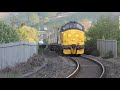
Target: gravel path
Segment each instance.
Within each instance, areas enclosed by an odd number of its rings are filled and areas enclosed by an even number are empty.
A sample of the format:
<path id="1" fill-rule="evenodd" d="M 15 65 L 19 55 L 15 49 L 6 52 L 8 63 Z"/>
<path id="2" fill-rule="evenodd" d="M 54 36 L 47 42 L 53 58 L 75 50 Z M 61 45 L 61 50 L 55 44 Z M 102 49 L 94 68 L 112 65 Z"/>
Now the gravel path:
<path id="1" fill-rule="evenodd" d="M 15 67 L 6 67 L 5 69 L 1 70 L 0 71 L 0 78 L 64 78 L 66 77 L 74 71 L 76 66 L 72 61 L 65 57 L 62 57 L 55 53 L 48 50 L 44 50 L 43 52 L 37 55 L 33 55 L 33 57 L 29 58 L 27 61 L 27 62 L 17 64 Z M 37 73 L 31 75 L 27 77 L 27 75 L 31 74 L 32 73 L 35 72 Z"/>
<path id="2" fill-rule="evenodd" d="M 43 66 L 45 64 L 46 64 L 44 57 L 42 54 L 38 55 L 35 55 L 35 54 L 26 61 L 28 62 L 24 62 L 22 63 L 16 64 L 16 66 L 12 67 L 7 67 L 1 70 L 0 71 L 0 78 L 17 78 L 22 76 L 28 73 L 32 72 L 36 70 L 36 68 Z"/>
<path id="3" fill-rule="evenodd" d="M 104 74 L 103 78 L 120 78 L 120 58 L 116 58 L 104 59 L 100 57 L 96 57 L 89 55 L 90 57 L 95 58 L 103 64 L 105 68 L 105 76 Z"/>
<path id="4" fill-rule="evenodd" d="M 75 64 L 71 61 L 65 58 L 60 56 L 57 54 L 53 52 L 51 52 L 47 50 L 43 52 L 47 61 L 47 64 L 44 66 L 46 67 L 44 67 L 39 71 L 35 74 L 28 77 L 28 78 L 32 78 L 30 77 L 35 78 L 65 78 L 66 77 L 73 72 L 75 68 Z"/>
<path id="5" fill-rule="evenodd" d="M 38 70 L 40 68 L 42 69 L 35 75 L 33 75 L 30 77 L 27 78 L 64 78 L 68 76 L 68 75 L 72 73 L 75 68 L 75 64 L 70 60 L 66 57 L 61 57 L 57 54 L 53 52 L 48 51 L 50 50 L 46 50 L 43 52 L 45 55 L 40 54 L 38 55 L 34 55 L 33 57 L 29 58 L 27 62 L 22 63 L 18 64 L 14 67 L 6 67 L 5 69 L 1 70 L 0 71 L 0 78 L 14 78 L 18 77 L 17 78 L 25 75 L 34 71 Z M 90 57 L 95 58 L 105 66 L 105 74 L 103 78 L 120 78 L 120 58 L 102 59 L 104 58 L 91 56 L 89 55 Z"/>

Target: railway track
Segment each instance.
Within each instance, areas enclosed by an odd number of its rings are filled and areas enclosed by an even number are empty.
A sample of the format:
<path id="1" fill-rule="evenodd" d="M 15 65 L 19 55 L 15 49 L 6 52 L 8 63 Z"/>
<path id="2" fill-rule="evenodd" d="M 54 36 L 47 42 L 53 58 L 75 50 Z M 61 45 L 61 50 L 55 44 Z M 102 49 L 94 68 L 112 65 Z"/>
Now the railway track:
<path id="1" fill-rule="evenodd" d="M 65 78 L 73 78 L 79 73 L 80 67 L 79 61 L 78 63 L 75 59 L 69 58 L 70 59 L 76 64 L 76 69 L 68 76 Z"/>
<path id="2" fill-rule="evenodd" d="M 94 59 L 89 57 L 86 55 L 81 55 L 81 57 L 69 57 L 70 59 L 76 63 L 76 67 L 75 71 L 72 71 L 74 72 L 67 77 L 65 78 L 102 78 L 104 74 L 105 70 L 104 66 L 102 65 L 103 64 L 98 61 Z"/>
<path id="3" fill-rule="evenodd" d="M 88 55 L 81 55 L 81 57 L 63 57 L 65 58 L 69 58 L 69 60 L 71 60 L 76 64 L 76 68 L 75 69 L 71 74 L 66 77 L 67 78 L 102 78 L 104 74 L 105 70 L 103 65 L 101 63 L 94 59 L 89 57 L 86 56 Z M 42 68 L 46 65 L 41 66 L 43 67 L 38 68 L 33 72 L 23 75 L 22 78 L 30 77 L 31 76 L 38 73 L 41 69 Z"/>

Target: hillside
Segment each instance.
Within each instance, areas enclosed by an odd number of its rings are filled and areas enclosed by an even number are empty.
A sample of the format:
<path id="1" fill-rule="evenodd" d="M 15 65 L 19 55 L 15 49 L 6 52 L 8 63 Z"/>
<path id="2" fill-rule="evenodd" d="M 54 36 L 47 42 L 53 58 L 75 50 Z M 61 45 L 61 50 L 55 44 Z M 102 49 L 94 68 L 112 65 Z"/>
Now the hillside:
<path id="1" fill-rule="evenodd" d="M 120 14 L 119 12 L 14 12 L 16 13 L 12 13 L 5 17 L 5 21 L 9 24 L 20 26 L 19 25 L 24 22 L 25 23 L 38 29 L 39 28 L 43 29 L 44 26 L 45 28 L 45 26 L 49 28 L 50 27 L 54 25 L 61 24 L 65 22 L 71 21 L 75 21 L 79 22 L 84 19 L 87 19 L 93 22 L 94 23 L 98 17 L 100 17 L 102 15 L 107 15 L 115 17 L 119 16 Z M 35 16 L 33 16 L 34 18 L 37 14 L 39 20 L 38 19 L 38 23 L 34 24 L 33 25 L 30 21 L 30 16 L 31 16 L 34 14 L 32 13 L 36 14 Z M 45 22 L 45 18 L 47 17 L 48 22 Z"/>

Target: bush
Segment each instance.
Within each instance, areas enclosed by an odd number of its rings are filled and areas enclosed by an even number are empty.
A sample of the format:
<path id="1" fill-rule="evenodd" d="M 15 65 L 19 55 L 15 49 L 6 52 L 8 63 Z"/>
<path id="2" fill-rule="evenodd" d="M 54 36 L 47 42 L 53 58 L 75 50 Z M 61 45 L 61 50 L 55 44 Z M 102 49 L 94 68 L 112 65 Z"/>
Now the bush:
<path id="1" fill-rule="evenodd" d="M 13 29 L 13 28 L 6 24 L 2 21 L 0 21 L 0 43 L 6 43 L 19 41 L 19 37 L 16 31 L 16 30 Z"/>
<path id="2" fill-rule="evenodd" d="M 120 31 L 118 27 L 118 22 L 110 17 L 108 16 L 100 16 L 102 17 L 98 18 L 97 22 L 93 25 L 95 26 L 92 26 L 89 30 L 85 32 L 86 38 L 85 46 L 86 50 L 85 48 L 85 53 L 91 54 L 92 51 L 96 50 L 97 44 L 97 39 L 111 39 L 120 40 Z"/>
<path id="3" fill-rule="evenodd" d="M 91 39 L 97 40 L 98 39 L 104 39 L 102 38 L 109 39 L 116 39 L 117 40 L 119 36 L 120 31 L 118 27 L 119 27 L 119 25 L 117 21 L 113 19 L 111 18 L 113 17 L 105 16 L 101 16 L 100 19 L 99 17 L 97 21 L 94 25 L 94 26 L 89 29 L 88 32 L 85 33 L 88 39 L 88 37 Z"/>
<path id="4" fill-rule="evenodd" d="M 110 51 L 105 55 L 106 56 L 102 58 L 106 59 L 113 58 L 113 54 L 112 51 Z"/>
<path id="5" fill-rule="evenodd" d="M 96 50 L 96 41 L 94 40 L 89 40 L 85 42 L 85 54 L 89 55 L 90 54 L 95 50 Z"/>
<path id="6" fill-rule="evenodd" d="M 39 35 L 38 30 L 34 29 L 36 28 L 29 27 L 25 25 L 23 25 L 18 29 L 18 33 L 20 37 L 21 42 L 22 41 L 33 42 L 38 42 L 39 40 Z"/>
<path id="7" fill-rule="evenodd" d="M 100 52 L 97 50 L 96 50 L 92 52 L 91 55 L 96 56 L 100 56 Z"/>

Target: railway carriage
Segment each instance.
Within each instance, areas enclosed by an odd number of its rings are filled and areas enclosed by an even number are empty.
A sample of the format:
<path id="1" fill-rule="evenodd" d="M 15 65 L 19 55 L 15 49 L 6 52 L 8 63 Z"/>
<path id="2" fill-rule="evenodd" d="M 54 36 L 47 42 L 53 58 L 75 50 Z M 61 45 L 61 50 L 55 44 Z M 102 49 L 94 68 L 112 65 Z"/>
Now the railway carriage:
<path id="1" fill-rule="evenodd" d="M 64 54 L 74 54 L 78 55 L 78 54 L 80 55 L 84 53 L 84 27 L 80 24 L 76 22 L 71 22 L 67 23 L 60 28 L 60 29 L 53 32 L 49 37 L 48 44 L 49 44 L 48 48 L 49 46 L 50 50 L 54 51 L 61 52 Z"/>

